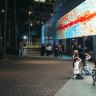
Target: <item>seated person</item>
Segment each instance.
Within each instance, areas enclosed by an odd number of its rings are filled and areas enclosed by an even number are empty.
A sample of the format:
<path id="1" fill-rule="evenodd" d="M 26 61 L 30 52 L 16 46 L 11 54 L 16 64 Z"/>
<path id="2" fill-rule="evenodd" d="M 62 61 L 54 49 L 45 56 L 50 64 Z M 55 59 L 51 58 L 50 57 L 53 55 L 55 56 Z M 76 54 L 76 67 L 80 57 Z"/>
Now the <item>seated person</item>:
<path id="1" fill-rule="evenodd" d="M 82 60 L 78 57 L 74 58 L 74 63 L 73 67 L 74 65 L 73 70 L 73 79 L 84 79 L 84 77 L 80 74 L 79 65 L 81 61 Z"/>
<path id="2" fill-rule="evenodd" d="M 86 52 L 81 54 L 80 55 L 80 56 L 82 60 L 83 68 L 81 70 L 82 75 L 91 75 L 92 72 L 90 68 L 89 67 L 88 60 L 92 57 L 87 53 Z"/>

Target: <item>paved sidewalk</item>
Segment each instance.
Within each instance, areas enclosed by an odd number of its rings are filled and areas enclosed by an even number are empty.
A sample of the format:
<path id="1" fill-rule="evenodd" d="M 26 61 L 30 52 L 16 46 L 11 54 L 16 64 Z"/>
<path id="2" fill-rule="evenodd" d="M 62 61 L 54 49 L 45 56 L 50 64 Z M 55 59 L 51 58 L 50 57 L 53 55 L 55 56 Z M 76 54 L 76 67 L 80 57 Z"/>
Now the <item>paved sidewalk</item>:
<path id="1" fill-rule="evenodd" d="M 48 56 L 42 57 L 37 51 L 37 54 L 33 53 L 34 52 L 29 52 L 29 54 L 27 54 L 28 58 L 19 59 L 18 56 L 8 56 L 8 60 L 6 57 L 5 61 L 9 60 L 8 62 L 4 62 L 8 64 L 5 64 L 2 63 L 0 74 L 0 96 L 6 96 L 7 93 L 7 96 L 44 96 L 96 96 L 96 84 L 94 87 L 92 84 L 92 80 L 91 76 L 84 76 L 84 80 L 77 80 L 69 79 L 72 70 L 70 71 L 69 71 L 72 66 L 71 67 L 71 63 L 72 57 L 70 56 L 65 55 L 61 58 L 62 57 L 58 57 L 58 59 L 64 59 L 63 61 L 57 60 L 57 58 L 51 60 L 55 60 L 53 61 L 49 61 L 52 59 L 45 59 L 39 60 L 42 58 L 55 58 L 52 55 L 47 57 Z M 88 62 L 92 70 L 93 67 L 93 63 L 91 62 Z M 32 59 L 32 58 L 30 59 L 29 57 L 38 57 L 40 58 Z M 13 61 L 9 62 L 10 60 L 11 57 L 11 60 L 22 60 L 20 61 Z M 66 58 L 67 60 L 67 61 L 65 60 Z M 11 66 L 10 64 L 11 62 Z M 5 66 L 7 65 L 7 67 Z M 68 80 L 70 81 L 67 81 Z M 61 87 L 62 86 L 64 87 Z M 56 95 L 53 95 L 54 94 Z"/>
<path id="2" fill-rule="evenodd" d="M 72 80 L 72 79 L 67 82 L 56 94 L 55 96 L 96 96 L 96 86 L 93 86 L 92 84 L 92 80 L 91 76 L 85 76 L 84 80 Z"/>
<path id="3" fill-rule="evenodd" d="M 96 96 L 96 85 L 92 85 L 92 78 L 89 74 L 89 76 L 84 76 L 84 80 L 77 80 L 71 79 L 57 92 L 55 96 Z M 92 63 L 90 64 L 91 66 L 89 67 L 93 68 L 94 67 Z"/>
<path id="4" fill-rule="evenodd" d="M 96 96 L 96 86 L 93 86 L 92 83 L 92 77 L 90 76 L 84 76 L 84 80 L 77 80 L 71 79 L 57 92 L 55 96 Z M 71 60 L 72 60 L 72 57 L 71 56 L 63 55 L 61 58 L 59 55 L 58 59 Z M 41 56 L 41 57 L 46 58 L 54 58 L 54 56 L 52 55 L 50 56 L 43 56 L 45 57 Z M 92 62 L 89 62 L 90 67 L 92 70 L 94 66 Z M 38 55 L 38 53 L 34 56 L 36 56 L 40 57 L 40 52 Z M 32 55 L 31 54 L 33 53 L 30 53 L 27 55 L 31 57 Z"/>
<path id="5" fill-rule="evenodd" d="M 55 59 L 47 58 L 49 59 L 43 58 L 38 58 L 30 57 L 18 58 L 18 59 L 13 56 L 11 57 L 10 57 L 8 61 L 0 61 L 0 96 L 55 96 L 56 92 L 68 81 L 70 77 L 72 72 L 71 67 L 72 69 L 71 61 Z"/>

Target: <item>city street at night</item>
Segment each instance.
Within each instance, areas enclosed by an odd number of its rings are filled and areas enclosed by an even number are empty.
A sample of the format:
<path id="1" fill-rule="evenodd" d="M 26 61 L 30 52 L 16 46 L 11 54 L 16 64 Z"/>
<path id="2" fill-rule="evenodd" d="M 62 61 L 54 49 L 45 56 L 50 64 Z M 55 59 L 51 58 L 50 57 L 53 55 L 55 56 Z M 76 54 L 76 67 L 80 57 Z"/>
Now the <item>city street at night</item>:
<path id="1" fill-rule="evenodd" d="M 0 96 L 96 96 L 96 0 L 0 0 Z"/>

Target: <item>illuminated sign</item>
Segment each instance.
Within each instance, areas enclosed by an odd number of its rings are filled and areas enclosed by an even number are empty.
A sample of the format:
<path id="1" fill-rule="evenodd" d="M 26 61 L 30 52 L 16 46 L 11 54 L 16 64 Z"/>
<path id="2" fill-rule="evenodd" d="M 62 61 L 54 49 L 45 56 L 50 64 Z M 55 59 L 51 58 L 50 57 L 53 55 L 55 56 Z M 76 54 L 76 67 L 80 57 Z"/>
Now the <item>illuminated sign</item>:
<path id="1" fill-rule="evenodd" d="M 59 39 L 63 39 L 77 37 L 88 36 L 92 35 L 96 35 L 96 0 L 87 0 L 81 4 L 65 15 L 58 20 L 56 28 L 57 28 L 57 38 Z"/>

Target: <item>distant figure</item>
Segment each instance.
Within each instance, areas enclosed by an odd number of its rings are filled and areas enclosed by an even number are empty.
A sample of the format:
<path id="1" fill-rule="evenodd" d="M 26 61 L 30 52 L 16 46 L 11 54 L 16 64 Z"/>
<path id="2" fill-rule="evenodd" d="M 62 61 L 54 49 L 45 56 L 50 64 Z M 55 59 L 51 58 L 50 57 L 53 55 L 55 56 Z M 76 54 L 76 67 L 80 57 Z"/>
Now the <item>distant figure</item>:
<path id="1" fill-rule="evenodd" d="M 78 47 L 77 43 L 75 43 L 72 48 L 73 53 L 75 52 L 73 51 L 78 51 Z"/>
<path id="2" fill-rule="evenodd" d="M 81 44 L 79 44 L 78 47 L 78 52 L 80 53 L 82 50 Z"/>
<path id="3" fill-rule="evenodd" d="M 58 57 L 58 44 L 56 43 L 54 47 L 54 57 Z"/>
<path id="4" fill-rule="evenodd" d="M 73 59 L 75 60 L 74 61 L 73 74 L 73 79 L 84 79 L 84 77 L 80 74 L 79 65 L 81 61 L 82 60 L 78 57 L 77 57 Z"/>
<path id="5" fill-rule="evenodd" d="M 27 49 L 26 44 L 22 44 L 24 45 L 23 51 L 23 55 L 26 56 L 27 54 Z"/>
<path id="6" fill-rule="evenodd" d="M 59 44 L 58 51 L 59 54 L 57 55 L 60 55 L 62 57 L 64 49 L 64 48 L 63 44 Z"/>
<path id="7" fill-rule="evenodd" d="M 41 47 L 41 56 L 44 56 L 45 54 L 45 49 L 46 51 L 45 44 L 42 44 Z"/>
<path id="8" fill-rule="evenodd" d="M 19 44 L 19 57 L 22 57 L 23 59 L 24 53 L 24 45 L 21 41 Z"/>
<path id="9" fill-rule="evenodd" d="M 50 42 L 48 45 L 47 43 L 46 50 L 46 56 L 49 56 L 51 53 L 52 48 Z"/>

